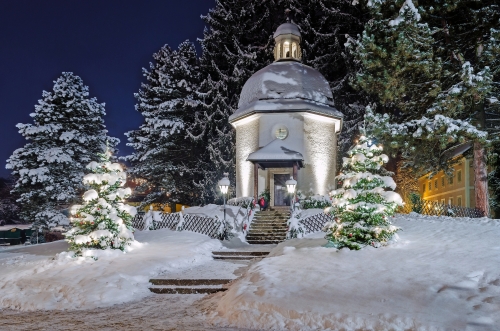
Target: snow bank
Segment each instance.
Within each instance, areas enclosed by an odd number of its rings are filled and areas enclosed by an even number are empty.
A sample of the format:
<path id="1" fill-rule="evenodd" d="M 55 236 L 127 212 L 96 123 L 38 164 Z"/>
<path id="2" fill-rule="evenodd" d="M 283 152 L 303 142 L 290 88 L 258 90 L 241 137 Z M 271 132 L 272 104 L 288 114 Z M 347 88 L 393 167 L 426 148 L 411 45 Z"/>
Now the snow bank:
<path id="1" fill-rule="evenodd" d="M 93 255 L 98 257 L 97 261 L 90 258 L 72 258 L 69 252 L 58 253 L 55 258 L 18 253 L 0 252 L 0 308 L 10 308 L 24 310 L 34 310 L 88 309 L 107 306 L 141 299 L 152 294 L 148 289 L 149 279 L 161 273 L 167 274 L 196 266 L 212 260 L 211 251 L 221 248 L 220 241 L 211 239 L 205 235 L 189 232 L 176 232 L 165 229 L 156 231 L 136 232 L 135 237 L 140 242 L 134 242 L 127 254 L 117 250 L 95 251 Z"/>
<path id="2" fill-rule="evenodd" d="M 377 249 L 368 247 L 360 251 L 337 250 L 321 247 L 327 242 L 317 234 L 301 239 L 292 239 L 277 246 L 269 257 L 253 265 L 247 274 L 233 284 L 218 303 L 217 310 L 211 318 L 216 324 L 264 330 L 494 330 L 500 323 L 500 222 L 494 220 L 421 216 L 414 214 L 396 216 L 394 224 L 403 228 L 400 234 L 400 241 L 393 245 Z"/>

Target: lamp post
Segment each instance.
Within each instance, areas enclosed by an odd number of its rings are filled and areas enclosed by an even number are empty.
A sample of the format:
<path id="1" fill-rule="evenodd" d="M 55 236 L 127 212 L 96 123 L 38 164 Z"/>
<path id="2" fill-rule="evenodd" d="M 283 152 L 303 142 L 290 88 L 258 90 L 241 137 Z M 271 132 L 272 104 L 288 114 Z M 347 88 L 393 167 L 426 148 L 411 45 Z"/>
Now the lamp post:
<path id="1" fill-rule="evenodd" d="M 224 222 L 226 222 L 226 204 L 225 195 L 227 194 L 230 183 L 229 179 L 228 178 L 228 173 L 224 173 L 224 177 L 218 182 L 219 187 L 223 195 L 224 205 Z"/>
<path id="2" fill-rule="evenodd" d="M 292 200 L 291 198 L 291 208 L 292 214 L 294 210 L 295 198 L 295 188 L 297 184 L 297 181 L 293 179 L 293 176 L 291 176 L 290 179 L 285 182 L 289 194 L 294 196 Z M 293 203 L 292 201 L 293 200 Z"/>

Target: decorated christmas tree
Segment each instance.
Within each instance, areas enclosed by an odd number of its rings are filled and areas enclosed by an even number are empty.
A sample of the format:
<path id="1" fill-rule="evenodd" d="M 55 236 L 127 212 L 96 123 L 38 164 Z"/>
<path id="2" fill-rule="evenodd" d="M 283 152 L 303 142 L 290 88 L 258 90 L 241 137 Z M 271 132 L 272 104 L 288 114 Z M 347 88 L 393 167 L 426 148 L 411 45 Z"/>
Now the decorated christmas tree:
<path id="1" fill-rule="evenodd" d="M 346 247 L 353 250 L 358 250 L 367 245 L 378 247 L 385 245 L 392 239 L 399 228 L 391 225 L 389 218 L 394 214 L 397 207 L 403 203 L 400 195 L 392 191 L 397 187 L 389 172 L 382 167 L 388 160 L 388 156 L 382 153 L 383 147 L 374 145 L 372 141 L 362 135 L 357 145 L 348 152 L 349 157 L 343 159 L 343 170 L 337 178 L 342 188 L 331 192 L 332 200 L 332 206 L 331 210 L 336 220 L 327 226 L 327 238 L 332 246 L 340 249 Z"/>
<path id="2" fill-rule="evenodd" d="M 70 245 L 70 250 L 74 251 L 76 256 L 83 256 L 85 250 L 108 249 L 119 249 L 123 251 L 134 239 L 131 222 L 136 213 L 135 207 L 124 204 L 123 200 L 131 194 L 131 188 L 122 188 L 126 181 L 126 174 L 119 163 L 110 163 L 110 154 L 107 150 L 106 154 L 101 154 L 101 162 L 91 162 L 87 167 L 92 173 L 85 175 L 83 179 L 84 184 L 90 186 L 91 189 L 83 194 L 84 205 L 73 205 L 71 209 L 71 220 L 74 226 L 68 233 L 66 237 Z"/>

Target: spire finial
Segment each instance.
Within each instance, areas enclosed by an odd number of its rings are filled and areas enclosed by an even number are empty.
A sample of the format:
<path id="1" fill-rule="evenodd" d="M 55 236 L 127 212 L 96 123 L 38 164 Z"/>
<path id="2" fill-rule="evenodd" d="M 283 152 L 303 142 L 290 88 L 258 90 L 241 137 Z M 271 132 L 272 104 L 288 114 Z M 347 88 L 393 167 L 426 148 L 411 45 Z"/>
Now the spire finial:
<path id="1" fill-rule="evenodd" d="M 285 10 L 286 20 L 289 24 L 290 22 L 290 17 L 291 11 L 289 8 Z"/>

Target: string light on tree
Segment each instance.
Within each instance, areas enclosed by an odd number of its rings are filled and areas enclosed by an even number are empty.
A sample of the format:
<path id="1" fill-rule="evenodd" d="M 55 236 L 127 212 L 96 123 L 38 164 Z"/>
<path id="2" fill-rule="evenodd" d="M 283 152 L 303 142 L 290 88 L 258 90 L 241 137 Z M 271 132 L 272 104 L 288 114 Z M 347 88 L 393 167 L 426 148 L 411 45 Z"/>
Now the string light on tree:
<path id="1" fill-rule="evenodd" d="M 361 136 L 358 141 L 357 145 L 348 152 L 349 157 L 343 158 L 343 170 L 337 178 L 342 184 L 342 188 L 331 192 L 332 200 L 332 206 L 331 211 L 335 217 L 335 222 L 329 223 L 326 227 L 328 240 L 330 245 L 340 249 L 345 247 L 356 250 L 368 245 L 375 247 L 386 245 L 395 235 L 399 229 L 391 224 L 387 219 L 394 214 L 397 207 L 403 204 L 401 197 L 393 191 L 396 185 L 389 172 L 381 166 L 389 160 L 388 156 L 382 153 L 383 148 L 376 145 L 376 139 L 371 139 Z"/>
<path id="2" fill-rule="evenodd" d="M 83 196 L 84 205 L 73 205 L 70 210 L 72 215 L 71 220 L 74 226 L 67 234 L 66 238 L 70 245 L 70 250 L 74 251 L 76 256 L 92 256 L 92 250 L 103 249 L 119 249 L 123 251 L 134 239 L 131 220 L 136 214 L 136 208 L 123 203 L 124 199 L 131 195 L 131 188 L 122 188 L 126 181 L 126 174 L 119 163 L 110 163 L 111 153 L 107 150 L 104 154 L 100 154 L 101 162 L 91 162 L 87 167 L 92 173 L 85 175 L 83 179 L 84 184 L 90 186 L 90 190 L 86 191 Z"/>

